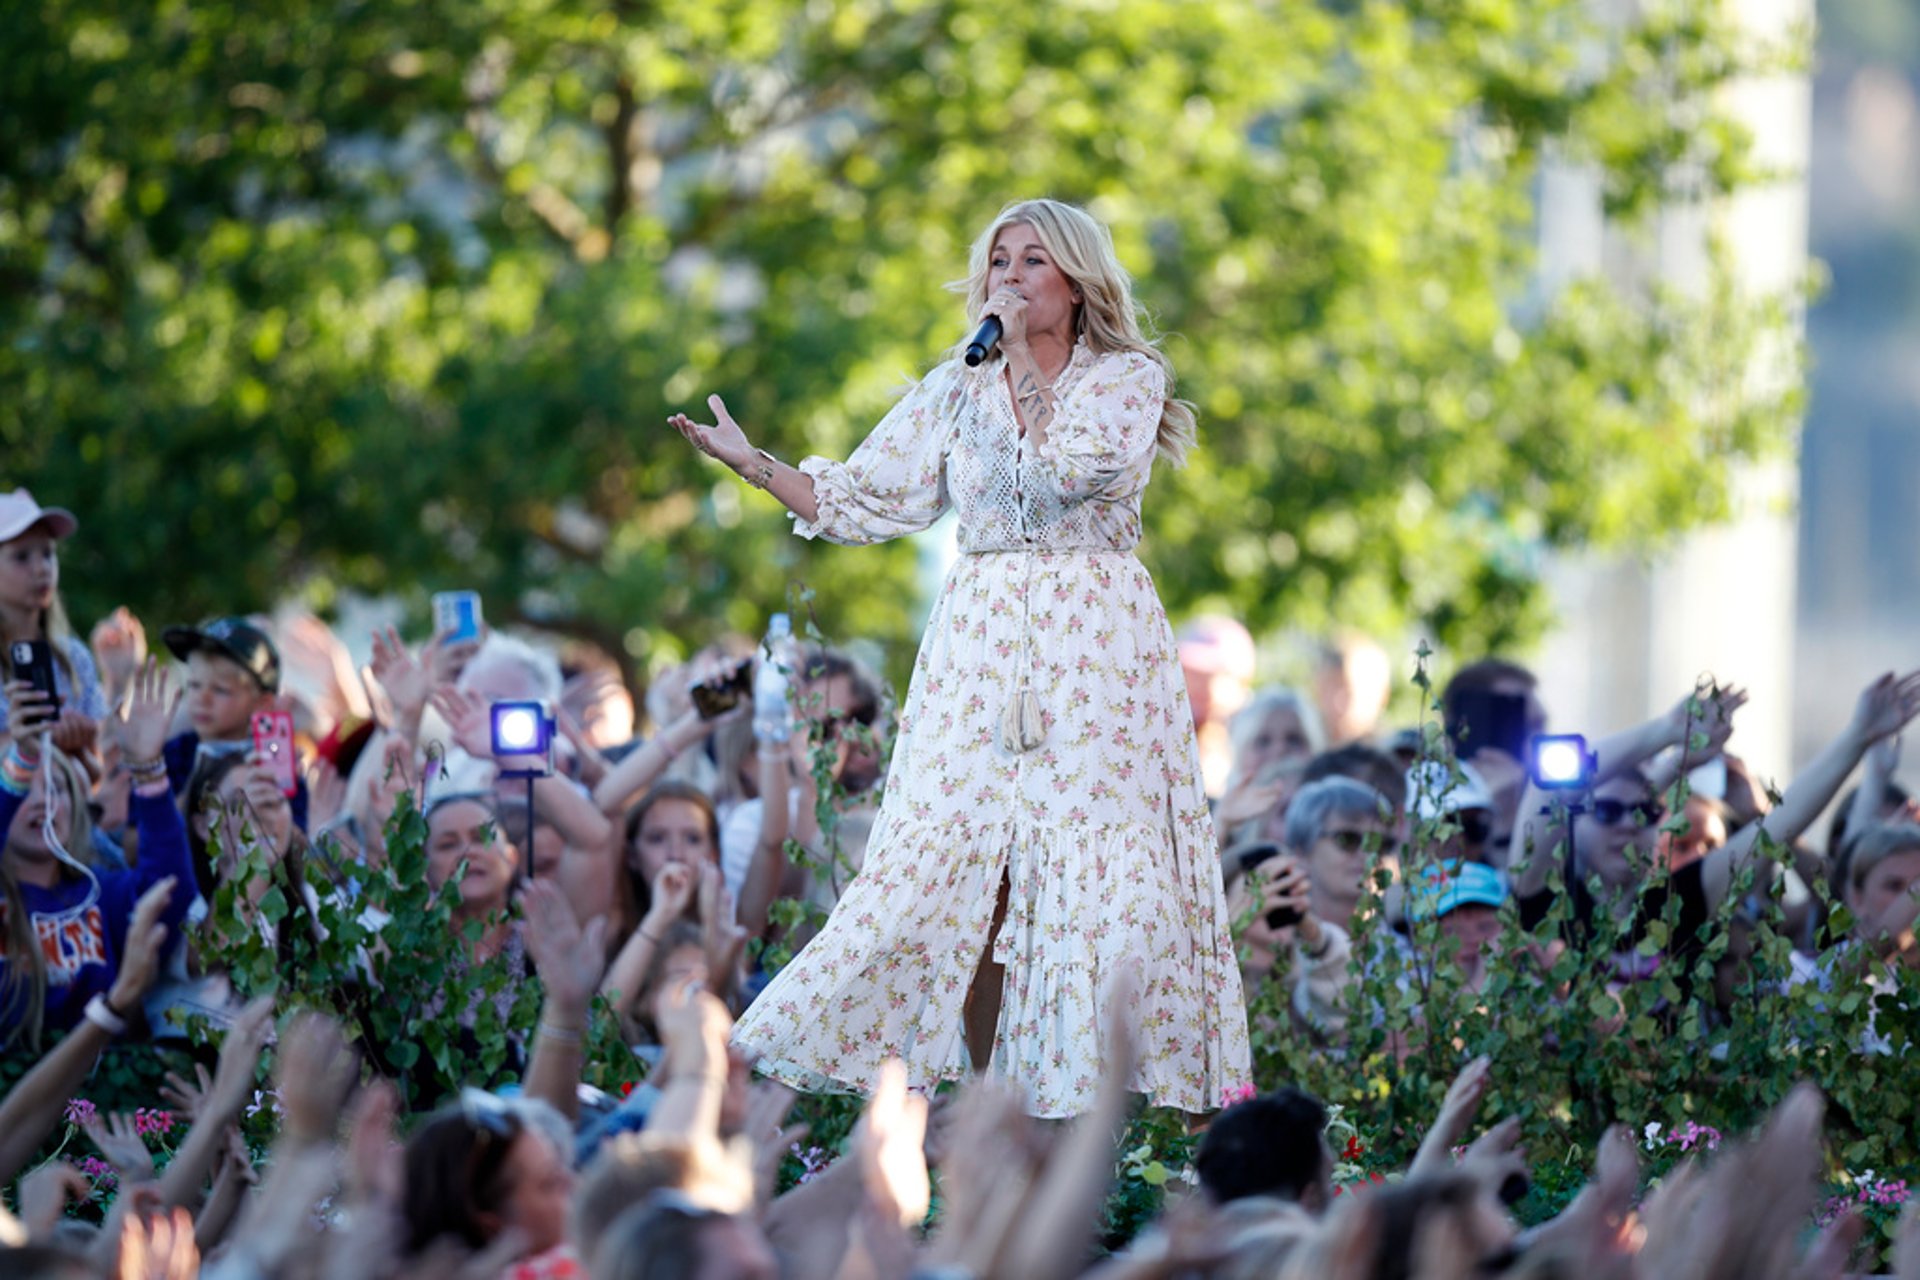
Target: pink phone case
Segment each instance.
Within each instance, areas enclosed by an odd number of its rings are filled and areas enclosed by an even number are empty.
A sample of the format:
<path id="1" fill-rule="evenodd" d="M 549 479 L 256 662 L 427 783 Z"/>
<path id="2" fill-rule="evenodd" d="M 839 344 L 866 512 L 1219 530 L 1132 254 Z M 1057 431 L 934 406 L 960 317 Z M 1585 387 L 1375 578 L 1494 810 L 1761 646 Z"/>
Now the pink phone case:
<path id="1" fill-rule="evenodd" d="M 276 778 L 284 794 L 290 797 L 297 793 L 298 785 L 291 715 L 285 712 L 260 712 L 252 718 L 253 751 Z"/>

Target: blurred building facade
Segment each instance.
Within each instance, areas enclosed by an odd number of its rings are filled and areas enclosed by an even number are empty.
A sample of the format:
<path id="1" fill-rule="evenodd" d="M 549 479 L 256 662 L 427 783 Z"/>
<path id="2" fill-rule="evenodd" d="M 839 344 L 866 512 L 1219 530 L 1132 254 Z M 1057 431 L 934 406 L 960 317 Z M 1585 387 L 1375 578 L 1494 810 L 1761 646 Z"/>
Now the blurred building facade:
<path id="1" fill-rule="evenodd" d="M 1877 671 L 1920 667 L 1920 5 L 1911 0 L 1836 0 L 1821 6 L 1820 58 L 1814 82 L 1811 168 L 1813 253 L 1829 270 L 1829 287 L 1809 314 L 1808 328 L 1815 361 L 1802 459 L 1795 746 L 1802 759 L 1841 726 L 1863 678 Z M 1910 788 L 1920 777 L 1920 744 L 1909 742 L 1902 776 Z"/>
<path id="2" fill-rule="evenodd" d="M 1541 262 L 1544 287 L 1591 271 L 1630 281 L 1650 274 L 1684 288 L 1701 280 L 1706 235 L 1721 235 L 1747 288 L 1769 292 L 1794 287 L 1815 257 L 1829 265 L 1833 283 L 1808 315 L 1807 334 L 1814 367 L 1808 413 L 1798 462 L 1748 469 L 1736 478 L 1739 511 L 1733 523 L 1695 535 L 1654 559 L 1563 557 L 1548 570 L 1562 624 L 1540 656 L 1545 697 L 1559 727 L 1603 733 L 1665 708 L 1707 671 L 1755 690 L 1735 745 L 1765 776 L 1784 781 L 1844 724 L 1860 687 L 1875 671 L 1920 665 L 1920 263 L 1920 135 L 1916 133 L 1915 85 L 1920 76 L 1920 5 L 1890 0 L 1871 34 L 1824 11 L 1816 70 L 1754 79 L 1731 91 L 1726 104 L 1752 130 L 1758 163 L 1795 176 L 1715 205 L 1669 208 L 1652 236 L 1627 236 L 1604 223 L 1595 176 L 1570 165 L 1548 172 L 1541 192 Z M 1815 19 L 1813 0 L 1727 0 L 1728 9 L 1756 39 L 1780 41 Z M 1909 39 L 1888 38 L 1887 26 L 1910 26 Z M 1625 12 L 1621 0 L 1602 0 L 1604 12 Z"/>

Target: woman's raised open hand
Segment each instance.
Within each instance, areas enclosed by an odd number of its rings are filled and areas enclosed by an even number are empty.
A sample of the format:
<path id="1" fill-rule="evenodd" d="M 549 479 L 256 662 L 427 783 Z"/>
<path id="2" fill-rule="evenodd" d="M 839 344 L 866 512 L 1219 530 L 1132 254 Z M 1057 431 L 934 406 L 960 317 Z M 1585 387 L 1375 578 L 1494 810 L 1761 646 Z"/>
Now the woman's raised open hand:
<path id="1" fill-rule="evenodd" d="M 673 414 L 667 421 L 697 449 L 737 471 L 755 451 L 744 432 L 730 414 L 722 398 L 717 394 L 708 397 L 708 406 L 717 419 L 712 425 L 697 422 L 682 414 Z"/>

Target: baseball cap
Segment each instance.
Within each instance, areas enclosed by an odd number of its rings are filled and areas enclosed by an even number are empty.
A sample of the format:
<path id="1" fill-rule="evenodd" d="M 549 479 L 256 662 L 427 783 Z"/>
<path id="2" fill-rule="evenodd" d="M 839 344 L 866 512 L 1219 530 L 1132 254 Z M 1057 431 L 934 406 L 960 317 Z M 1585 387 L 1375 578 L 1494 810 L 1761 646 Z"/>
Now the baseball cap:
<path id="1" fill-rule="evenodd" d="M 1451 861 L 1425 868 L 1409 892 L 1409 917 L 1415 921 L 1443 917 L 1461 906 L 1475 904 L 1498 908 L 1506 899 L 1508 890 L 1505 878 L 1498 870 L 1481 863 L 1461 861 Z"/>
<path id="2" fill-rule="evenodd" d="M 1472 809 L 1492 809 L 1494 804 L 1490 789 L 1476 769 L 1465 763 L 1452 764 L 1436 760 L 1425 760 L 1415 764 L 1407 773 L 1408 813 L 1413 822 L 1426 821 Z"/>
<path id="3" fill-rule="evenodd" d="M 265 632 L 243 617 L 223 617 L 204 624 L 200 627 L 171 626 L 163 631 L 164 644 L 174 656 L 184 662 L 195 651 L 209 651 L 231 659 L 251 674 L 267 692 L 279 692 L 281 678 L 280 663 L 276 648 Z"/>
<path id="4" fill-rule="evenodd" d="M 77 521 L 70 511 L 60 508 L 42 508 L 26 488 L 22 487 L 0 497 L 0 543 L 8 542 L 24 534 L 37 525 L 43 525 L 55 540 L 66 538 L 77 529 Z"/>

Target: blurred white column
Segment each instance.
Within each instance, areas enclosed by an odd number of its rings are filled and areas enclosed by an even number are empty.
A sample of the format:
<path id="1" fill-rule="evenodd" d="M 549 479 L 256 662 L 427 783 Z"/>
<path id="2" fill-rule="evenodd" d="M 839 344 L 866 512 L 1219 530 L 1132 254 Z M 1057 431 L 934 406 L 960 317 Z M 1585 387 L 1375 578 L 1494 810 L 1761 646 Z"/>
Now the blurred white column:
<path id="1" fill-rule="evenodd" d="M 1755 699 L 1742 714 L 1734 748 L 1767 777 L 1791 776 L 1796 545 L 1792 502 L 1797 489 L 1797 462 L 1742 468 L 1733 479 L 1737 515 L 1731 523 L 1689 537 L 1652 562 L 1591 556 L 1561 557 L 1546 572 L 1561 624 L 1538 656 L 1543 694 L 1557 728 L 1601 734 L 1663 710 L 1704 672 L 1751 687 Z M 1712 205 L 1675 205 L 1661 213 L 1651 249 L 1601 228 L 1599 186 L 1574 172 L 1549 173 L 1542 184 L 1540 281 L 1547 287 L 1599 269 L 1626 286 L 1651 278 L 1684 290 L 1704 284 L 1706 237 L 1718 233 L 1730 252 L 1741 284 L 1760 294 L 1791 288 L 1806 271 L 1808 232 L 1807 170 L 1812 93 L 1805 75 L 1753 78 L 1729 90 L 1721 104 L 1751 130 L 1756 164 L 1792 176 Z M 1725 0 L 1728 11 L 1750 38 L 1779 42 L 1812 19 L 1812 0 Z M 1750 374 L 1760 386 L 1787 376 L 1784 361 L 1764 354 Z M 1618 0 L 1600 0 L 1604 11 L 1619 12 Z"/>

